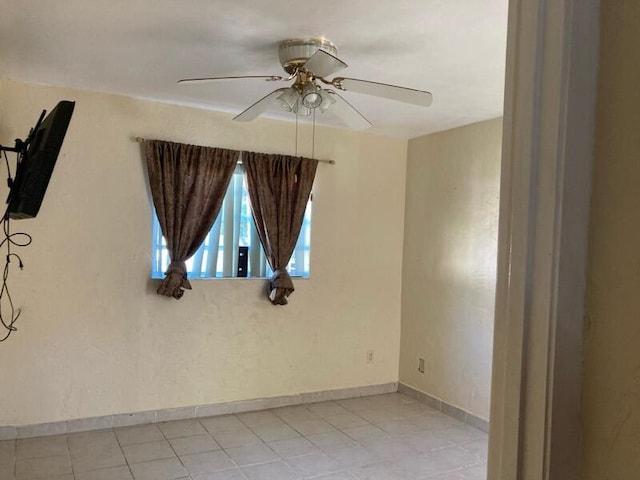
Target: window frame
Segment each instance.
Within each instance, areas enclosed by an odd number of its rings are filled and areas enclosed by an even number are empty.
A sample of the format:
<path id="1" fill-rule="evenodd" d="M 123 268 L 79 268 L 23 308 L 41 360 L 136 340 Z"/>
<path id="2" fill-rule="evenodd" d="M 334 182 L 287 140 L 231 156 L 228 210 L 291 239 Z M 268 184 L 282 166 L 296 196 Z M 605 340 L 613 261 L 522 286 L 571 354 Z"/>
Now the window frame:
<path id="1" fill-rule="evenodd" d="M 243 166 L 239 163 L 227 188 L 222 206 L 214 224 L 200 247 L 186 262 L 188 271 L 187 278 L 191 280 L 254 279 L 268 279 L 274 274 L 267 261 L 255 227 L 250 209 L 250 201 L 247 189 L 246 179 Z M 311 278 L 311 220 L 313 195 L 309 196 L 298 240 L 287 269 L 293 278 L 302 279 Z M 155 208 L 152 208 L 151 268 L 150 279 L 163 279 L 170 260 Z M 249 268 L 246 276 L 237 276 L 237 251 L 232 254 L 231 266 L 229 266 L 229 256 L 225 251 L 224 241 L 229 238 L 236 240 L 235 247 L 249 246 Z M 220 236 L 216 258 L 216 275 L 211 275 L 209 262 L 211 235 L 216 233 Z M 250 242 L 241 241 L 239 235 L 239 225 L 244 222 L 246 238 L 246 228 L 250 228 Z M 224 231 L 224 225 L 230 226 L 232 221 L 236 231 L 231 235 Z M 252 275 L 251 261 L 255 264 L 259 261 L 258 274 Z M 192 271 L 194 259 L 198 260 L 201 267 L 199 271 Z M 291 267 L 291 263 L 304 265 L 302 271 Z M 220 270 L 220 259 L 227 264 Z M 225 221 L 227 215 L 233 215 L 233 219 Z M 233 202 L 231 208 L 228 203 L 231 198 Z M 224 269 L 233 273 L 225 275 Z M 257 246 L 259 253 L 254 252 Z"/>

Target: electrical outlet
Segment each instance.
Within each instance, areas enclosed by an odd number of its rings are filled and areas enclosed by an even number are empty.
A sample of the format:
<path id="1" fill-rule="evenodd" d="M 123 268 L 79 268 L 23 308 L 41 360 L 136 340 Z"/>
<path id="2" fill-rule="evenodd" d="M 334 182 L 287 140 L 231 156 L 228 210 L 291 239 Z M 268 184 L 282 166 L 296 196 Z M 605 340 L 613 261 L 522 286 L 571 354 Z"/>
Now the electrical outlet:
<path id="1" fill-rule="evenodd" d="M 374 351 L 372 350 L 368 350 L 366 353 L 366 360 L 367 364 L 373 363 L 374 359 Z"/>
<path id="2" fill-rule="evenodd" d="M 419 362 L 418 371 L 423 374 L 425 373 L 425 362 L 423 358 L 419 358 Z"/>

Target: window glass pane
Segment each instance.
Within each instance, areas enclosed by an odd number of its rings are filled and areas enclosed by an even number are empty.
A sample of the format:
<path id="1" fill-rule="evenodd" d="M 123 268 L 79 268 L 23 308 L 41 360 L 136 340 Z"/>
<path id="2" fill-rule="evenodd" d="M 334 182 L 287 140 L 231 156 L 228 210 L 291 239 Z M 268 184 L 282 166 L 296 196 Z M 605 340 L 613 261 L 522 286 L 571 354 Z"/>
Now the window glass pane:
<path id="1" fill-rule="evenodd" d="M 248 192 L 246 187 L 242 166 L 239 165 L 234 173 L 225 196 L 221 210 L 212 228 L 197 252 L 186 262 L 189 278 L 209 278 L 236 277 L 238 264 L 238 247 L 243 246 L 249 247 L 249 260 L 248 277 L 270 277 L 273 273 L 266 260 L 252 217 Z M 300 234 L 293 254 L 288 266 L 289 273 L 293 276 L 308 277 L 310 269 L 311 202 L 308 202 Z M 163 278 L 170 262 L 167 248 L 155 213 L 153 217 L 152 266 L 152 278 Z"/>

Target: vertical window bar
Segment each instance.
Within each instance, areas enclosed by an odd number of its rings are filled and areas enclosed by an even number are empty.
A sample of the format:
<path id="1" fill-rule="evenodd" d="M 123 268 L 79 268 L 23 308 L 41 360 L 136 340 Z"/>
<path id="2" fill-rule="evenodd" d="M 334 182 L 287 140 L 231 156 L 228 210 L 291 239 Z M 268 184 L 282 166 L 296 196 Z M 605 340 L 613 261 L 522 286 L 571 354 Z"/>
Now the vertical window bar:
<path id="1" fill-rule="evenodd" d="M 197 277 L 201 277 L 205 276 L 203 270 L 202 266 L 203 262 L 203 255 L 205 248 L 203 248 L 208 242 L 211 232 L 210 232 L 205 239 L 205 240 L 192 257 L 192 265 L 190 273 L 190 276 Z"/>
<path id="2" fill-rule="evenodd" d="M 237 273 L 239 256 L 240 236 L 241 230 L 242 208 L 242 186 L 243 176 L 242 171 L 236 169 L 236 173 L 234 173 L 232 181 L 233 183 L 233 203 L 234 207 L 233 216 L 233 242 L 231 246 L 232 260 L 232 276 L 236 277 Z"/>
<path id="3" fill-rule="evenodd" d="M 163 266 L 163 251 L 167 249 L 163 244 L 163 239 L 162 232 L 154 209 L 153 213 L 152 232 L 153 241 L 152 242 L 153 251 L 156 253 L 153 257 L 152 276 L 157 278 L 162 277 L 168 265 Z"/>
<path id="4" fill-rule="evenodd" d="M 296 247 L 293 257 L 294 261 L 294 268 L 292 268 L 291 274 L 296 275 L 300 275 L 298 276 L 304 275 L 304 249 Z"/>

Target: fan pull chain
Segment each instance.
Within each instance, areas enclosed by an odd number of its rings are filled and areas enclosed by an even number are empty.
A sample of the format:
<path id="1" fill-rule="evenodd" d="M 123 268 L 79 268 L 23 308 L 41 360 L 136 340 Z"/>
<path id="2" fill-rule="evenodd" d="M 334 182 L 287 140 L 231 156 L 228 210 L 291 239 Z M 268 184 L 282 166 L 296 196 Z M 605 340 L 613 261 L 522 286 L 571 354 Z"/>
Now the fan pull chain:
<path id="1" fill-rule="evenodd" d="M 295 155 L 293 156 L 298 156 L 298 113 L 296 108 L 296 120 L 295 139 Z"/>
<path id="2" fill-rule="evenodd" d="M 312 137 L 312 152 L 311 159 L 315 158 L 315 137 L 316 117 L 316 109 L 313 109 L 313 118 Z"/>

